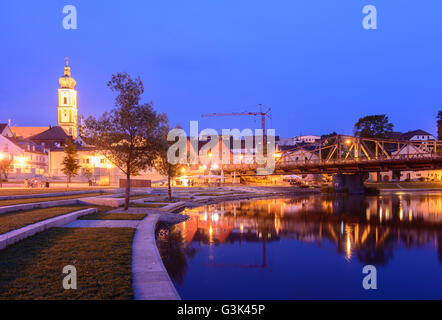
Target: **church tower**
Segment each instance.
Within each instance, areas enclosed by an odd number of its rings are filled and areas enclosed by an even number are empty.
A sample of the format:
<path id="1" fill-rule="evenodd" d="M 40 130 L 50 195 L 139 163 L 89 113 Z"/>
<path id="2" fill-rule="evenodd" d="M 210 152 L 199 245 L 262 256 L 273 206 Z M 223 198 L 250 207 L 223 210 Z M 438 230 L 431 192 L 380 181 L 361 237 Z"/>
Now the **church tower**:
<path id="1" fill-rule="evenodd" d="M 66 59 L 66 65 L 64 69 L 64 76 L 60 77 L 59 80 L 60 87 L 58 90 L 58 96 L 59 100 L 58 105 L 58 126 L 62 127 L 66 132 L 69 135 L 76 139 L 78 135 L 77 103 L 77 92 L 75 89 L 76 82 L 71 76 L 71 72 L 68 59 Z"/>

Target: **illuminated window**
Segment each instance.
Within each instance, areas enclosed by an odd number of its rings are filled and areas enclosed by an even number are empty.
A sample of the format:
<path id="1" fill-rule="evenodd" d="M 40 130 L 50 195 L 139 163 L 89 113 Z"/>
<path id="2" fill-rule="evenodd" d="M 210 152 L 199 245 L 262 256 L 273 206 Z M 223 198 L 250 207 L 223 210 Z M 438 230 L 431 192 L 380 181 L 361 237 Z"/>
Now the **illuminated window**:
<path id="1" fill-rule="evenodd" d="M 66 106 L 67 102 L 67 97 L 64 97 L 64 103 Z"/>

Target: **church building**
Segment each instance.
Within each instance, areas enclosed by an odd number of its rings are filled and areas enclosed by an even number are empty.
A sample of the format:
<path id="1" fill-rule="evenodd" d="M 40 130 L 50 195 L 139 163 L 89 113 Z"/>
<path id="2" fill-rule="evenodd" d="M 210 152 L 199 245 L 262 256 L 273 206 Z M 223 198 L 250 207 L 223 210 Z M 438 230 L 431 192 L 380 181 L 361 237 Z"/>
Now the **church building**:
<path id="1" fill-rule="evenodd" d="M 76 144 L 77 153 L 77 161 L 81 168 L 79 174 L 74 180 L 83 182 L 91 179 L 98 184 L 105 185 L 110 184 L 114 185 L 118 184 L 120 178 L 124 178 L 124 174 L 103 156 L 97 152 L 94 146 L 88 145 L 84 142 L 82 121 L 79 122 L 77 101 L 76 81 L 72 76 L 68 60 L 66 59 L 63 76 L 59 78 L 57 115 L 57 126 L 39 127 L 20 127 L 12 126 L 8 123 L 0 123 L 0 158 L 12 160 L 13 168 L 9 176 L 18 180 L 26 178 L 30 178 L 40 175 L 64 179 L 62 162 L 66 154 L 64 150 L 67 139 Z M 143 174 L 144 178 L 155 180 L 164 179 L 154 170 L 146 170 Z M 92 172 L 92 178 L 87 176 L 86 172 Z"/>

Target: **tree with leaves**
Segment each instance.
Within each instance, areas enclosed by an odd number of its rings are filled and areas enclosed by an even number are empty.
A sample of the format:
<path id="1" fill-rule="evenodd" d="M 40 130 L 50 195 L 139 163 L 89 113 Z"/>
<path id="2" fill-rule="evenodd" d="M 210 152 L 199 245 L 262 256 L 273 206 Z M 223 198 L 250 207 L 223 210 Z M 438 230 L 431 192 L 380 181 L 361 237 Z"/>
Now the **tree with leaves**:
<path id="1" fill-rule="evenodd" d="M 442 110 L 440 110 L 439 112 L 438 110 L 437 119 L 437 123 L 438 135 L 438 139 L 439 141 L 442 140 Z"/>
<path id="2" fill-rule="evenodd" d="M 371 115 L 360 118 L 356 124 L 355 123 L 354 130 L 355 136 L 365 138 L 388 138 L 388 134 L 392 133 L 393 128 L 393 124 L 389 122 L 388 116 L 384 115 Z"/>
<path id="3" fill-rule="evenodd" d="M 84 167 L 83 170 L 83 176 L 87 178 L 89 183 L 91 183 L 91 179 L 93 175 L 93 172 L 91 168 L 89 167 Z"/>
<path id="4" fill-rule="evenodd" d="M 172 199 L 171 180 L 176 177 L 179 173 L 179 165 L 171 163 L 168 158 L 168 154 L 169 148 L 172 142 L 167 141 L 167 136 L 169 131 L 169 127 L 164 125 L 162 135 L 162 142 L 160 146 L 158 157 L 155 162 L 155 169 L 162 175 L 167 177 L 168 183 L 168 196 L 170 202 Z"/>
<path id="5" fill-rule="evenodd" d="M 80 171 L 80 166 L 78 163 L 77 155 L 77 151 L 75 145 L 71 140 L 67 139 L 66 138 L 66 142 L 65 146 L 64 151 L 66 155 L 63 160 L 62 165 L 62 171 L 67 177 L 67 182 L 68 188 L 72 177 L 78 175 L 79 169 Z"/>
<path id="6" fill-rule="evenodd" d="M 139 78 L 133 79 L 126 72 L 113 75 L 107 86 L 116 93 L 115 108 L 109 112 L 105 112 L 100 118 L 89 117 L 85 122 L 86 128 L 85 135 L 93 146 L 126 175 L 125 201 L 124 210 L 127 210 L 129 206 L 131 177 L 137 175 L 142 171 L 153 166 L 161 148 L 163 127 L 167 124 L 167 116 L 162 113 L 157 113 L 149 103 L 140 103 L 141 96 L 144 92 L 144 87 L 142 82 Z"/>
<path id="7" fill-rule="evenodd" d="M 2 187 L 2 180 L 3 182 L 2 174 L 7 182 L 9 172 L 12 170 L 12 164 L 13 160 L 8 157 L 3 156 L 0 160 L 0 187 Z"/>
<path id="8" fill-rule="evenodd" d="M 338 134 L 335 132 L 333 132 L 329 134 L 325 134 L 321 135 L 320 139 L 323 140 L 336 136 Z"/>

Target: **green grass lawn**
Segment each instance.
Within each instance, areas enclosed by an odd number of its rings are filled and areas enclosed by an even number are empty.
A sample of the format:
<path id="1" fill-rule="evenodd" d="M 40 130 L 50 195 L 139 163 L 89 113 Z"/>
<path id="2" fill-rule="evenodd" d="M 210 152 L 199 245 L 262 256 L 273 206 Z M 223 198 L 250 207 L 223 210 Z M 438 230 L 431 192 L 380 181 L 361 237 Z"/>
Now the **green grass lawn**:
<path id="1" fill-rule="evenodd" d="M 86 192 L 92 190 L 99 190 L 108 188 L 110 187 L 91 187 L 89 188 L 58 188 L 30 189 L 26 188 L 20 189 L 4 189 L 0 188 L 0 196 L 25 195 L 40 194 L 50 193 L 65 192 L 84 191 Z"/>
<path id="2" fill-rule="evenodd" d="M 158 197 L 158 195 L 146 194 L 142 195 L 134 195 L 130 196 L 130 199 L 133 200 L 145 198 L 154 197 Z M 116 197 L 119 198 L 125 198 L 125 195 L 121 195 L 123 196 Z"/>
<path id="3" fill-rule="evenodd" d="M 3 206 L 15 205 L 20 204 L 33 203 L 50 201 L 63 200 L 74 199 L 88 197 L 93 197 L 103 195 L 107 195 L 111 193 L 103 193 L 99 192 L 101 193 L 89 193 L 77 195 L 62 196 L 56 197 L 50 197 L 36 198 L 24 199 L 4 200 L 0 201 L 0 207 Z"/>
<path id="4" fill-rule="evenodd" d="M 0 234 L 6 233 L 10 231 L 18 229 L 31 224 L 72 212 L 88 208 L 98 208 L 99 213 L 107 211 L 113 208 L 108 207 L 86 206 L 63 206 L 57 207 L 30 210 L 26 211 L 21 211 L 6 213 L 0 215 Z"/>
<path id="5" fill-rule="evenodd" d="M 180 201 L 184 201 L 191 200 L 191 198 L 173 198 L 172 201 L 166 200 L 145 200 L 144 203 L 175 203 Z"/>
<path id="6" fill-rule="evenodd" d="M 79 220 L 142 220 L 148 215 L 146 214 L 139 214 L 119 213 L 99 213 L 95 214 L 92 214 L 84 216 L 79 218 Z"/>
<path id="7" fill-rule="evenodd" d="M 132 203 L 131 202 L 130 207 L 141 208 L 160 208 L 166 206 L 166 204 L 150 203 Z"/>
<path id="8" fill-rule="evenodd" d="M 0 299 L 12 299 L 16 300 L 29 299 L 62 299 L 66 300 L 75 299 L 133 299 L 132 276 L 131 270 L 132 258 L 132 241 L 136 229 L 127 228 L 53 228 L 0 251 Z M 76 266 L 78 283 L 76 290 L 65 290 L 62 285 L 62 281 L 65 275 L 61 272 L 66 265 Z"/>

